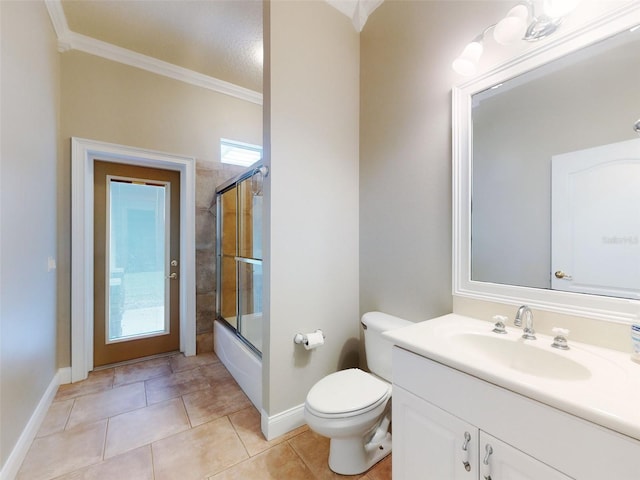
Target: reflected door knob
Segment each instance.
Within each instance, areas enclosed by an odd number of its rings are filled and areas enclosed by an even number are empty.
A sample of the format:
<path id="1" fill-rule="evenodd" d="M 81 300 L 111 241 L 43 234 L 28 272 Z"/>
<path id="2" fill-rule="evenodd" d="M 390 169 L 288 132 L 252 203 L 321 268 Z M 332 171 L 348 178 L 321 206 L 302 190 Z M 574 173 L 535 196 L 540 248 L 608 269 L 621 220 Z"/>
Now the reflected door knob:
<path id="1" fill-rule="evenodd" d="M 559 270 L 554 273 L 554 274 L 556 278 L 561 279 L 568 280 L 572 280 L 572 277 L 564 272 L 560 270 Z"/>

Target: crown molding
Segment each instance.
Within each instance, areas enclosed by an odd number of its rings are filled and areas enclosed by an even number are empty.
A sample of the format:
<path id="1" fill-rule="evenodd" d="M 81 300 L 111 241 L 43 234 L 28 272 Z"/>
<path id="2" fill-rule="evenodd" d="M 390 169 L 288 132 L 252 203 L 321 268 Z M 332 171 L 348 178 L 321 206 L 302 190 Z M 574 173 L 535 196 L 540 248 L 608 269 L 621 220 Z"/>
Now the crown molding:
<path id="1" fill-rule="evenodd" d="M 100 57 L 144 70 L 193 85 L 205 88 L 257 104 L 262 104 L 262 94 L 216 78 L 212 77 L 145 55 L 77 33 L 70 31 L 59 40 L 59 48 L 72 49 L 95 55 Z"/>
<path id="2" fill-rule="evenodd" d="M 259 105 L 263 104 L 263 94 L 258 92 L 173 64 L 108 43 L 71 31 L 68 26 L 60 0 L 46 0 L 45 3 L 58 39 L 58 51 L 63 52 L 71 50 L 77 50 L 130 66 L 142 69 L 160 75 L 247 101 Z"/>
<path id="3" fill-rule="evenodd" d="M 65 35 L 66 33 L 70 31 L 66 19 L 62 5 L 60 0 L 45 0 L 45 5 L 47 9 L 54 28 L 56 34 L 58 38 Z"/>
<path id="4" fill-rule="evenodd" d="M 369 16 L 375 10 L 382 4 L 384 0 L 324 0 L 330 5 L 351 19 L 354 27 L 357 32 L 360 33 L 364 27 Z"/>

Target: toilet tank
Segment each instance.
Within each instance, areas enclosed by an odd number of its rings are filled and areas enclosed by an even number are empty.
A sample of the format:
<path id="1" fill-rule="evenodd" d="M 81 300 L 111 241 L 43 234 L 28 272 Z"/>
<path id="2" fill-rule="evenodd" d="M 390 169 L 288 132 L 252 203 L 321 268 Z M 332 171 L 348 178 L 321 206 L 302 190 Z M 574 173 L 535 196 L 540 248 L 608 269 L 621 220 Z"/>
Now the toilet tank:
<path id="1" fill-rule="evenodd" d="M 392 361 L 392 351 L 393 343 L 382 336 L 382 332 L 410 325 L 414 322 L 412 322 L 380 312 L 368 312 L 363 315 L 361 320 L 364 330 L 364 339 L 367 362 L 370 371 L 380 377 L 391 383 L 392 379 L 391 365 Z"/>

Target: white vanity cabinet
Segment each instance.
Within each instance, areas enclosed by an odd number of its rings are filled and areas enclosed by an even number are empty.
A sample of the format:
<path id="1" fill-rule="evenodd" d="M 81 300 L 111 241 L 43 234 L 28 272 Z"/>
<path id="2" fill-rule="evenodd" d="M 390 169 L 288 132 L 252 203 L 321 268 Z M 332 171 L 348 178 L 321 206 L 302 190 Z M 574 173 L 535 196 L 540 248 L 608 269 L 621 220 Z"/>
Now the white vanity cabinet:
<path id="1" fill-rule="evenodd" d="M 442 410 L 402 388 L 394 386 L 392 403 L 393 433 L 393 479 L 421 479 L 478 480 L 478 444 L 479 440 L 477 428 Z"/>
<path id="2" fill-rule="evenodd" d="M 489 475 L 492 480 L 571 480 L 569 476 L 565 475 L 502 441 L 480 430 L 480 479 L 485 480 Z"/>
<path id="3" fill-rule="evenodd" d="M 394 447 L 393 477 L 398 479 L 451 480 L 541 480 L 571 480 L 569 477 L 454 416 L 400 387 L 395 386 L 393 395 Z"/>
<path id="4" fill-rule="evenodd" d="M 393 348 L 393 478 L 397 480 L 483 480 L 489 475 L 492 480 L 600 480 L 604 478 L 614 480 L 640 480 L 640 442 L 467 374 L 398 347 Z M 487 445 L 491 446 L 491 453 L 484 465 Z"/>

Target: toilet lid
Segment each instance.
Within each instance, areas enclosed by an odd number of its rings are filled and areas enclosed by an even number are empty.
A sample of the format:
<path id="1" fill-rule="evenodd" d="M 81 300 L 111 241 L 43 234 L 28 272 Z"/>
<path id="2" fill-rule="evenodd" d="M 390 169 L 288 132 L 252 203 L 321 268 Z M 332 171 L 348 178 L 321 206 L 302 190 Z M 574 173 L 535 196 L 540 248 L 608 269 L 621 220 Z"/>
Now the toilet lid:
<path id="1" fill-rule="evenodd" d="M 390 385 L 359 369 L 354 368 L 337 372 L 327 376 L 315 384 L 308 393 L 306 401 L 308 406 L 315 411 L 325 414 L 341 414 L 365 409 L 375 404 L 388 395 L 391 389 Z"/>

